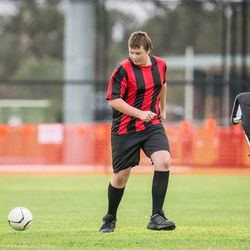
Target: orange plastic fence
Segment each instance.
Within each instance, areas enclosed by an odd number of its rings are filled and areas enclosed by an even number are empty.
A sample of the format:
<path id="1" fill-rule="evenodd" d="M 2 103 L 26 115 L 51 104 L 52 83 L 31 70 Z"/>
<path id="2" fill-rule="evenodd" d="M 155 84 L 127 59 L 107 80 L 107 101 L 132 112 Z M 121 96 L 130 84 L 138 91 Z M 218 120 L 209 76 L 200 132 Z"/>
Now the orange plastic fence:
<path id="1" fill-rule="evenodd" d="M 102 123 L 95 123 L 93 124 L 28 124 L 17 127 L 11 127 L 4 124 L 0 125 L 0 164 L 47 164 L 72 165 L 111 166 L 110 131 L 110 124 Z M 229 127 L 225 127 L 217 126 L 215 121 L 211 119 L 206 121 L 204 126 L 192 126 L 188 121 L 183 121 L 176 125 L 164 125 L 171 145 L 172 166 L 210 167 L 241 168 L 250 167 L 250 157 L 248 157 L 250 151 L 245 139 L 243 131 L 240 125 Z M 142 152 L 140 165 L 151 165 L 150 161 Z"/>

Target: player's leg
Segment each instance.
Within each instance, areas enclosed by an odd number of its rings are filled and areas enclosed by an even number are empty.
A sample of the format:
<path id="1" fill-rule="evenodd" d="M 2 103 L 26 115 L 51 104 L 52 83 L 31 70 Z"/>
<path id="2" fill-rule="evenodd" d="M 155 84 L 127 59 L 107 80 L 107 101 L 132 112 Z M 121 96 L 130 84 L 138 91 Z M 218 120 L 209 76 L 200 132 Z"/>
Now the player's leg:
<path id="1" fill-rule="evenodd" d="M 107 214 L 110 214 L 114 217 L 112 218 L 116 218 L 118 207 L 122 198 L 124 192 L 125 186 L 130 175 L 131 169 L 132 168 L 129 168 L 124 170 L 117 172 L 119 173 L 113 173 L 113 175 L 110 183 L 108 189 L 108 210 Z"/>
<path id="2" fill-rule="evenodd" d="M 152 186 L 152 215 L 161 213 L 167 191 L 169 179 L 169 173 L 170 155 L 168 151 L 157 151 L 151 155 L 151 158 L 154 165 L 154 172 Z"/>
<path id="3" fill-rule="evenodd" d="M 108 209 L 107 213 L 103 218 L 103 223 L 100 229 L 100 232 L 108 233 L 113 232 L 116 226 L 116 222 L 117 218 L 116 217 L 118 208 L 122 198 L 126 184 L 130 175 L 131 167 L 138 165 L 140 158 L 140 149 L 137 137 L 133 139 L 133 135 L 131 136 L 126 134 L 124 135 L 112 135 L 112 154 L 113 170 L 113 174 L 110 182 L 108 188 Z"/>
<path id="4" fill-rule="evenodd" d="M 163 151 L 158 151 L 152 154 L 151 157 L 153 163 L 155 167 L 152 185 L 152 215 L 149 223 L 147 227 L 148 229 L 157 230 L 174 230 L 176 226 L 174 222 L 167 219 L 164 214 L 163 207 L 167 191 L 169 179 L 170 152 L 161 150 Z"/>
<path id="5" fill-rule="evenodd" d="M 128 168 L 115 173 L 113 173 L 113 175 L 108 187 L 108 209 L 107 213 L 103 218 L 103 223 L 99 231 L 104 233 L 108 233 L 113 232 L 116 226 L 117 215 L 117 211 L 120 203 L 122 199 L 125 187 L 125 186 L 130 175 L 131 169 L 132 168 Z"/>
<path id="6" fill-rule="evenodd" d="M 163 206 L 165 198 L 167 191 L 169 179 L 170 153 L 170 149 L 167 136 L 166 135 L 164 127 L 160 125 L 153 129 L 144 144 L 143 149 L 146 155 L 150 157 L 154 166 L 154 174 L 152 184 L 152 215 L 149 223 L 147 227 L 148 229 L 157 230 L 171 230 L 175 229 L 175 223 L 167 219 L 164 214 L 163 210 Z"/>

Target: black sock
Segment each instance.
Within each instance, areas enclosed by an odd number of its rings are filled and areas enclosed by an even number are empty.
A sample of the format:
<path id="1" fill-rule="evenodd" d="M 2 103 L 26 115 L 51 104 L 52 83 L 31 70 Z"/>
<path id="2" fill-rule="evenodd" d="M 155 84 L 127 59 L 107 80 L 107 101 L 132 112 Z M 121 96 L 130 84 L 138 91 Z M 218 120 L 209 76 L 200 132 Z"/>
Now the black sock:
<path id="1" fill-rule="evenodd" d="M 154 171 L 153 181 L 152 186 L 152 215 L 161 213 L 161 212 L 164 202 L 167 190 L 169 178 L 169 171 Z"/>
<path id="2" fill-rule="evenodd" d="M 125 187 L 120 189 L 118 188 L 113 187 L 111 184 L 109 184 L 108 189 L 108 214 L 110 214 L 114 216 L 114 218 L 116 218 L 117 210 L 123 195 Z"/>

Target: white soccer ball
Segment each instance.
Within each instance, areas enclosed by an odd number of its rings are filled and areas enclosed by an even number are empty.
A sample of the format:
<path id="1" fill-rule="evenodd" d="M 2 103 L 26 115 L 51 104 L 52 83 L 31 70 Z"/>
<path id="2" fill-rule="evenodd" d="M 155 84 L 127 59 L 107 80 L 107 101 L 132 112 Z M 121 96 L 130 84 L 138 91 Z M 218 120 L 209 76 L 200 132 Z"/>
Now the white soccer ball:
<path id="1" fill-rule="evenodd" d="M 8 217 L 8 221 L 10 226 L 14 229 L 20 231 L 26 230 L 32 223 L 33 219 L 32 213 L 26 208 L 24 207 L 17 207 L 13 209 L 12 209 L 9 214 Z"/>

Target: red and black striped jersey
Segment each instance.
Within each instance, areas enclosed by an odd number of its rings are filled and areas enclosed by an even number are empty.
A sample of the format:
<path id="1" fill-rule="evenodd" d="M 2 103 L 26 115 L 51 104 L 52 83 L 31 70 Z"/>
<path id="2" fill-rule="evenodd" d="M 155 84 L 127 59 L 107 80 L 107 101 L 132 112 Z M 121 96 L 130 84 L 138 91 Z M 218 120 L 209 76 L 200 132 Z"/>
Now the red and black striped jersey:
<path id="1" fill-rule="evenodd" d="M 107 100 L 121 98 L 130 105 L 141 110 L 145 111 L 149 110 L 157 114 L 150 122 L 145 122 L 139 119 L 130 116 L 113 109 L 113 114 L 112 133 L 123 134 L 130 132 L 136 132 L 141 131 L 154 124 L 158 124 L 161 122 L 159 116 L 160 92 L 162 87 L 166 80 L 166 75 L 167 67 L 165 61 L 158 57 L 150 56 L 152 65 L 146 66 L 136 66 L 129 58 L 121 62 L 117 68 L 116 68 L 111 76 L 106 97 Z"/>

